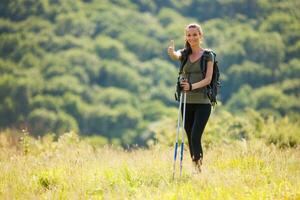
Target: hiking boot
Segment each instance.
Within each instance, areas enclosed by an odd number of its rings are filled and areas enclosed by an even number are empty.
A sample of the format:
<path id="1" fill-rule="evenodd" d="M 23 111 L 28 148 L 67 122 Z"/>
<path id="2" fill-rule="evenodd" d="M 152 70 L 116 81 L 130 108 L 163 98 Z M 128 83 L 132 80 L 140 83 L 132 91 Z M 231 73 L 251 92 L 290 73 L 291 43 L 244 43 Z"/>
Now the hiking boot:
<path id="1" fill-rule="evenodd" d="M 198 172 L 201 173 L 202 159 L 201 157 L 200 159 L 195 161 L 195 167 Z"/>
<path id="2" fill-rule="evenodd" d="M 194 161 L 194 165 L 197 172 L 201 173 L 201 172 L 202 158 L 201 158 L 198 160 Z"/>

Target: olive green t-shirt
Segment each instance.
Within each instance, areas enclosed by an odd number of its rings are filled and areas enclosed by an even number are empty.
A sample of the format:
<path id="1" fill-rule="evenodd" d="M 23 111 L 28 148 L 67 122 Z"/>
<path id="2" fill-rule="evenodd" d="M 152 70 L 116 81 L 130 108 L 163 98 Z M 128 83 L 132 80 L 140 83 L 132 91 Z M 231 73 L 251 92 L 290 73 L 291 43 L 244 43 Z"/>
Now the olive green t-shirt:
<path id="1" fill-rule="evenodd" d="M 189 82 L 194 83 L 201 81 L 204 77 L 201 71 L 200 64 L 202 57 L 201 57 L 192 63 L 189 58 L 183 68 L 183 73 L 182 75 L 187 78 L 188 78 Z M 205 92 L 205 89 L 203 88 L 198 88 L 187 92 L 187 98 L 186 102 L 188 103 L 209 104 L 210 104 L 210 101 Z M 211 55 L 208 60 L 213 60 L 213 55 Z"/>

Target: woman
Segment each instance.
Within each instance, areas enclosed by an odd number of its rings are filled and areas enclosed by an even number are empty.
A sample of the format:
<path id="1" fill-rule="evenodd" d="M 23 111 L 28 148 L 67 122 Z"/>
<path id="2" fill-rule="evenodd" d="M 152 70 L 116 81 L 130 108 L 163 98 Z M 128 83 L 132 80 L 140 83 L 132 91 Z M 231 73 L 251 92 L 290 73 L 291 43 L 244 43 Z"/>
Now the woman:
<path id="1" fill-rule="evenodd" d="M 201 26 L 195 23 L 192 23 L 185 27 L 185 48 L 181 50 L 175 51 L 174 43 L 173 39 L 168 49 L 168 55 L 175 60 L 185 61 L 180 74 L 186 78 L 186 79 L 180 82 L 181 89 L 187 94 L 185 123 L 184 125 L 188 138 L 189 148 L 192 160 L 195 165 L 200 172 L 203 158 L 203 152 L 201 142 L 202 135 L 211 112 L 211 103 L 204 91 L 205 87 L 210 84 L 213 72 L 213 62 L 214 56 L 210 51 L 206 60 L 206 72 L 203 76 L 200 66 L 201 62 L 204 58 L 203 54 L 205 50 L 201 45 L 203 38 L 203 32 Z"/>

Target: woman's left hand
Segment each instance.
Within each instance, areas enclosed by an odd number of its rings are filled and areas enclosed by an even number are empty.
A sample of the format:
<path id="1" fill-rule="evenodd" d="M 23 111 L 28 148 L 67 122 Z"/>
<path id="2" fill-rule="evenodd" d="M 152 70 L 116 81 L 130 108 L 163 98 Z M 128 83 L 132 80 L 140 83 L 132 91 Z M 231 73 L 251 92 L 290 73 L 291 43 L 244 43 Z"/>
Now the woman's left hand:
<path id="1" fill-rule="evenodd" d="M 182 90 L 186 91 L 190 91 L 190 85 L 188 81 L 182 81 L 181 84 Z"/>

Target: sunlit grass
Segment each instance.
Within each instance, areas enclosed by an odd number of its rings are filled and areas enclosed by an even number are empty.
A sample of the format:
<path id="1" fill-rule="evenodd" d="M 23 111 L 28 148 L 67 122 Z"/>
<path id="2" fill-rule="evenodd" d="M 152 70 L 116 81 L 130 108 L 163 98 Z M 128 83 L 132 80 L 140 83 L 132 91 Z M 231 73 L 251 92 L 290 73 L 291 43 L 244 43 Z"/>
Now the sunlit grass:
<path id="1" fill-rule="evenodd" d="M 28 137 L 25 146 L 24 142 L 17 148 L 10 146 L 4 142 L 0 143 L 0 199 L 7 199 L 296 199 L 300 199 L 300 149 L 293 148 L 279 149 L 273 145 L 268 146 L 258 140 L 252 141 L 239 141 L 212 147 L 206 150 L 202 174 L 196 173 L 188 156 L 189 152 L 185 150 L 183 165 L 183 175 L 179 178 L 179 161 L 176 170 L 176 179 L 172 180 L 173 148 L 162 146 L 158 144 L 149 149 L 140 149 L 128 151 L 109 146 L 96 148 L 82 141 L 74 133 L 68 133 L 59 138 L 58 142 L 53 142 L 51 138 L 43 138 L 39 140 L 34 140 Z"/>

